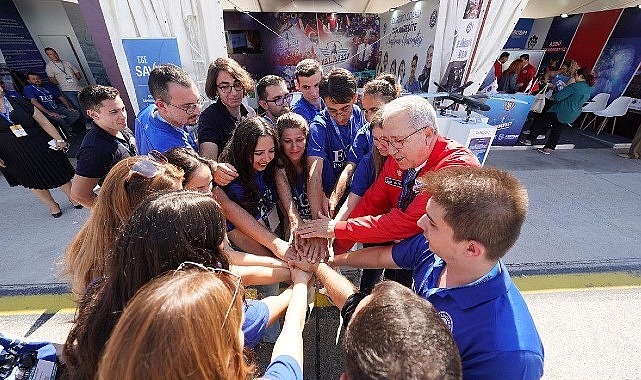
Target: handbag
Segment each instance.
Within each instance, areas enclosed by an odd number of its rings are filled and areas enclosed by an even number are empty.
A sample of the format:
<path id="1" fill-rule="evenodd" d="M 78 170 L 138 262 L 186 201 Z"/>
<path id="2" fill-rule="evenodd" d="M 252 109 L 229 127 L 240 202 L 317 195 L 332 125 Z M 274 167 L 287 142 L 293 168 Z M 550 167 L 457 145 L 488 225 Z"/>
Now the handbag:
<path id="1" fill-rule="evenodd" d="M 33 341 L 26 338 L 10 336 L 0 333 L 0 379 L 16 380 L 31 379 L 58 379 L 62 374 L 63 368 L 57 358 L 55 346 L 51 343 L 46 341 Z"/>
<path id="2" fill-rule="evenodd" d="M 542 113 L 544 109 L 546 101 L 546 92 L 548 87 L 547 83 L 541 91 L 540 91 L 535 95 L 534 96 L 534 100 L 531 107 L 530 111 L 533 112 L 538 113 Z"/>

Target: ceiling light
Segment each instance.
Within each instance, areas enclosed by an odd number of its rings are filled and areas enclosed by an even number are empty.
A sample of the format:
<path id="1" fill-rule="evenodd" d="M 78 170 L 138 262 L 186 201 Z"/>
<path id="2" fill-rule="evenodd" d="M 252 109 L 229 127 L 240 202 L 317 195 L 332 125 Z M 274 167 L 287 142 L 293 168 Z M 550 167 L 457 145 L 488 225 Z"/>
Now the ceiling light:
<path id="1" fill-rule="evenodd" d="M 563 18 L 567 18 L 568 16 L 568 14 L 566 13 L 562 13 L 560 16 Z"/>

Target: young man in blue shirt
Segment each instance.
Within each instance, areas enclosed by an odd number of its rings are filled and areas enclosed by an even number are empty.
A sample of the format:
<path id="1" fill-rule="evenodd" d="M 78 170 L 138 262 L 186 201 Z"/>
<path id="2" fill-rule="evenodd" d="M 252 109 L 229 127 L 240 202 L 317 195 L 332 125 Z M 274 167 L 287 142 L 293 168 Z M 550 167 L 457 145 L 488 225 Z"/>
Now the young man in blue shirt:
<path id="1" fill-rule="evenodd" d="M 189 74 L 179 67 L 171 64 L 163 64 L 153 69 L 148 80 L 149 90 L 155 102 L 139 112 L 135 124 L 135 136 L 138 153 L 144 155 L 153 150 L 164 152 L 174 147 L 186 147 L 199 151 L 197 145 L 188 129 L 196 125 L 202 109 L 203 99 L 200 94 Z"/>
<path id="2" fill-rule="evenodd" d="M 319 85 L 322 78 L 322 67 L 318 61 L 313 59 L 304 59 L 297 64 L 294 75 L 294 83 L 303 96 L 293 104 L 291 108 L 292 111 L 304 117 L 309 124 L 320 111 L 325 107 L 323 101 L 319 93 Z"/>
<path id="3" fill-rule="evenodd" d="M 332 194 L 339 176 L 347 162 L 347 155 L 358 131 L 365 124 L 365 119 L 359 107 L 355 105 L 357 99 L 356 88 L 357 84 L 353 75 L 348 71 L 342 68 L 334 68 L 320 81 L 319 92 L 324 101 L 326 106 L 314 119 L 311 123 L 307 151 L 307 159 L 309 171 L 308 190 L 312 218 L 318 218 L 318 213 L 327 209 L 327 200 Z"/>
<path id="4" fill-rule="evenodd" d="M 425 232 L 392 246 L 368 248 L 335 256 L 333 265 L 346 265 L 363 268 L 404 268 L 413 270 L 413 288 L 415 292 L 432 303 L 451 330 L 461 355 L 464 379 L 539 379 L 543 374 L 544 349 L 533 320 L 520 292 L 512 282 L 502 259 L 517 239 L 527 212 L 528 198 L 526 190 L 515 177 L 500 169 L 471 167 L 453 167 L 429 173 L 417 180 L 421 191 L 431 194 L 425 214 L 417 223 Z M 332 270 L 322 262 L 315 269 L 316 276 L 325 285 L 330 295 L 336 294 L 345 301 L 340 303 L 342 311 L 348 317 L 363 296 L 348 290 L 337 291 L 331 281 L 322 281 L 330 277 L 325 272 Z"/>
<path id="5" fill-rule="evenodd" d="M 49 83 L 43 83 L 39 74 L 30 71 L 27 75 L 28 85 L 24 87 L 23 92 L 25 98 L 26 98 L 48 118 L 60 126 L 67 132 L 73 132 L 74 123 L 79 119 L 80 115 L 78 110 L 76 110 L 56 85 Z"/>

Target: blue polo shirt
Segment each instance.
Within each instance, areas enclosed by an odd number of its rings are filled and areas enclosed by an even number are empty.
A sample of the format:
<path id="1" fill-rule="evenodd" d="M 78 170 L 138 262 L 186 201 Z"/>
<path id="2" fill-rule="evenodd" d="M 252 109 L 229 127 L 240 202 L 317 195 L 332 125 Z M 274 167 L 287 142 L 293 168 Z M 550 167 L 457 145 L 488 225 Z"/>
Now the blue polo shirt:
<path id="1" fill-rule="evenodd" d="M 136 118 L 135 125 L 135 137 L 137 149 L 140 155 L 145 155 L 154 149 L 160 152 L 164 152 L 175 147 L 185 147 L 194 149 L 197 153 L 198 147 L 192 136 L 183 128 L 179 128 L 172 125 L 165 120 L 157 113 L 155 104 L 151 104 L 141 111 Z"/>
<path id="2" fill-rule="evenodd" d="M 268 228 L 273 230 L 276 226 L 271 226 L 268 220 L 268 217 L 273 208 L 275 207 L 278 200 L 278 195 L 274 184 L 267 183 L 264 176 L 264 171 L 259 171 L 254 174 L 254 181 L 258 189 L 260 196 L 258 203 L 258 207 L 254 210 L 245 210 L 248 212 L 257 220 L 262 220 Z M 229 198 L 240 205 L 245 198 L 246 194 L 246 189 L 240 181 L 236 179 L 226 186 L 223 189 Z M 233 230 L 237 227 L 227 219 L 227 233 Z"/>
<path id="3" fill-rule="evenodd" d="M 444 261 L 429 250 L 429 244 L 421 233 L 395 245 L 392 249 L 393 260 L 399 267 L 413 270 L 414 292 L 432 303 L 452 332 L 462 359 L 464 379 L 540 379 L 543 374 L 544 350 L 533 320 L 525 302 L 519 291 L 513 283 L 503 262 L 499 260 L 500 273 L 486 281 L 467 286 L 445 289 L 437 289 L 438 278 L 445 265 Z"/>
<path id="4" fill-rule="evenodd" d="M 347 160 L 356 164 L 359 164 L 360 160 L 372 149 L 373 143 L 370 126 L 367 122 L 362 128 L 360 128 L 355 137 L 352 145 L 349 150 Z"/>
<path id="5" fill-rule="evenodd" d="M 350 192 L 362 197 L 369 188 L 373 183 L 375 179 L 375 170 L 373 156 L 371 152 L 369 152 L 361 159 L 353 175 L 351 185 Z"/>
<path id="6" fill-rule="evenodd" d="M 267 368 L 264 375 L 259 379 L 276 380 L 302 380 L 303 376 L 302 369 L 297 361 L 292 356 L 286 355 L 279 355 L 278 357 L 274 358 Z"/>
<path id="7" fill-rule="evenodd" d="M 301 96 L 301 98 L 291 106 L 291 111 L 296 113 L 304 117 L 308 124 L 312 122 L 312 121 L 325 107 L 324 101 L 321 100 L 321 107 L 319 111 L 309 102 L 305 98 Z"/>
<path id="8" fill-rule="evenodd" d="M 243 303 L 245 318 L 242 325 L 242 329 L 244 336 L 244 347 L 254 348 L 260 341 L 267 327 L 267 324 L 269 320 L 269 310 L 266 304 L 259 300 L 249 300 Z"/>
<path id="9" fill-rule="evenodd" d="M 307 149 L 307 155 L 319 157 L 323 159 L 322 180 L 324 193 L 329 197 L 340 174 L 345 166 L 348 152 L 352 145 L 355 137 L 360 128 L 364 125 L 364 118 L 359 107 L 353 104 L 352 114 L 346 126 L 338 126 L 330 116 L 327 109 L 322 110 L 314 119 L 311 123 Z"/>

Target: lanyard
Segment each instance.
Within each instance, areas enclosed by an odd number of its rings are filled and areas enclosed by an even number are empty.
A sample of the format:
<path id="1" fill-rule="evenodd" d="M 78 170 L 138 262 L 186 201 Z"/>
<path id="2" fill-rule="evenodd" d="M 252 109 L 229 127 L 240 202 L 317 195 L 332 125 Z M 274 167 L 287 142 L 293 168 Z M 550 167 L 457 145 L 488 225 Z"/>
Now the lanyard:
<path id="1" fill-rule="evenodd" d="M 62 67 L 58 66 L 58 64 L 52 61 L 55 66 L 62 72 L 67 76 L 66 69 L 63 61 L 61 61 L 62 63 Z"/>
<path id="2" fill-rule="evenodd" d="M 353 140 L 353 124 L 354 120 L 353 113 L 353 107 L 352 105 L 351 115 L 350 115 L 348 127 L 349 127 L 349 140 L 347 144 L 346 145 L 341 133 L 339 128 L 337 124 L 328 112 L 328 114 L 329 118 L 340 141 L 343 146 L 344 154 L 348 149 L 351 144 L 352 146 Z"/>
<path id="3" fill-rule="evenodd" d="M 10 118 L 10 114 L 9 103 L 6 97 L 3 97 L 5 109 L 5 112 L 3 113 L 2 114 L 5 119 L 12 125 L 14 124 Z"/>

